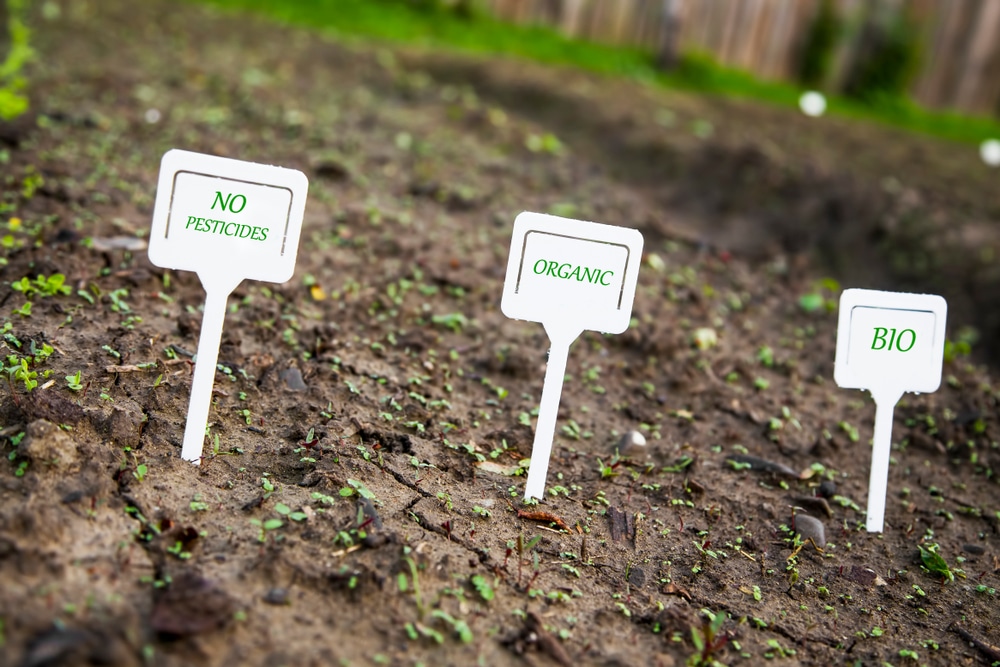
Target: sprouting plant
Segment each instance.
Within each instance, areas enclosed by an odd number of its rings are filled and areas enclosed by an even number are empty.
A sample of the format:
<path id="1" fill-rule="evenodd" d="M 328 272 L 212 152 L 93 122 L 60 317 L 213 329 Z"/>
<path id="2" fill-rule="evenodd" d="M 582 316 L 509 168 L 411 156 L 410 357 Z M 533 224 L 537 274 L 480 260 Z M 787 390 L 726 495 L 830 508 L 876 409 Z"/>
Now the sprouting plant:
<path id="1" fill-rule="evenodd" d="M 379 504 L 379 502 L 374 493 L 373 493 L 360 481 L 352 479 L 348 479 L 347 481 L 350 486 L 341 488 L 339 493 L 343 497 L 349 497 L 356 494 L 362 497 Z"/>
<path id="2" fill-rule="evenodd" d="M 32 312 L 32 301 L 27 301 L 19 308 L 13 310 L 13 313 L 25 318 L 31 316 Z"/>
<path id="3" fill-rule="evenodd" d="M 714 613 L 707 609 L 701 609 L 706 618 L 699 627 L 693 627 L 691 631 L 692 643 L 697 651 L 688 658 L 686 664 L 690 667 L 723 667 L 715 657 L 727 643 L 729 637 L 724 633 L 720 632 L 727 615 L 723 612 Z"/>
<path id="4" fill-rule="evenodd" d="M 65 275 L 56 273 L 48 277 L 41 274 L 33 281 L 26 277 L 11 283 L 12 290 L 21 292 L 27 297 L 36 294 L 43 297 L 61 294 L 70 294 L 71 288 L 65 284 Z"/>
<path id="5" fill-rule="evenodd" d="M 183 549 L 183 543 L 180 541 L 176 541 L 174 545 L 166 548 L 166 551 L 171 554 L 182 560 L 186 560 L 191 558 L 191 553 Z"/>
<path id="6" fill-rule="evenodd" d="M 79 391 L 83 389 L 82 378 L 82 374 L 79 370 L 73 375 L 64 376 L 67 383 L 67 387 L 72 391 Z"/>
<path id="7" fill-rule="evenodd" d="M 274 509 L 278 514 L 286 517 L 293 521 L 300 522 L 307 519 L 308 515 L 300 511 L 292 511 L 290 507 L 282 503 L 277 503 L 274 508 Z"/>
<path id="8" fill-rule="evenodd" d="M 11 365 L 6 368 L 9 380 L 20 382 L 24 384 L 25 391 L 29 393 L 38 385 L 37 379 L 38 373 L 29 369 L 28 359 L 23 357 L 18 359 L 15 355 L 10 355 L 6 358 Z"/>
<path id="9" fill-rule="evenodd" d="M 472 511 L 479 516 L 483 518 L 489 518 L 492 514 L 486 509 L 477 505 L 472 508 Z"/>
<path id="10" fill-rule="evenodd" d="M 449 494 L 445 492 L 437 492 L 436 497 L 443 502 L 447 510 L 451 511 L 453 508 L 453 503 L 451 498 Z"/>
<path id="11" fill-rule="evenodd" d="M 446 327 L 457 333 L 461 333 L 462 329 L 468 325 L 468 320 L 462 313 L 451 313 L 442 315 L 434 315 L 431 319 L 432 323 L 438 325 Z"/>
<path id="12" fill-rule="evenodd" d="M 767 367 L 772 367 L 774 363 L 774 353 L 772 348 L 768 346 L 762 346 L 758 351 L 756 359 L 762 364 Z"/>
<path id="13" fill-rule="evenodd" d="M 208 511 L 209 507 L 209 504 L 203 501 L 200 494 L 195 494 L 194 498 L 189 504 L 189 509 L 196 512 L 199 511 Z"/>
<path id="14" fill-rule="evenodd" d="M 494 599 L 495 593 L 493 586 L 481 575 L 474 575 L 470 580 L 472 585 L 482 598 L 485 601 L 490 601 Z"/>
<path id="15" fill-rule="evenodd" d="M 269 533 L 280 528 L 284 525 L 282 520 L 274 518 L 263 520 L 256 518 L 249 519 L 249 523 L 259 528 L 258 541 L 264 543 Z"/>
<path id="16" fill-rule="evenodd" d="M 918 545 L 923 565 L 931 574 L 936 574 L 949 581 L 954 581 L 954 574 L 943 557 L 937 553 L 938 545 L 931 545 L 926 548 Z"/>
<path id="17" fill-rule="evenodd" d="M 139 464 L 133 472 L 133 475 L 137 481 L 142 482 L 144 481 L 148 473 L 148 466 L 145 464 Z"/>
<path id="18" fill-rule="evenodd" d="M 456 619 L 446 612 L 440 609 L 435 609 L 432 613 L 432 618 L 440 619 L 447 623 L 459 637 L 461 642 L 467 644 L 472 642 L 474 637 L 472 632 L 466 621 L 462 619 Z"/>

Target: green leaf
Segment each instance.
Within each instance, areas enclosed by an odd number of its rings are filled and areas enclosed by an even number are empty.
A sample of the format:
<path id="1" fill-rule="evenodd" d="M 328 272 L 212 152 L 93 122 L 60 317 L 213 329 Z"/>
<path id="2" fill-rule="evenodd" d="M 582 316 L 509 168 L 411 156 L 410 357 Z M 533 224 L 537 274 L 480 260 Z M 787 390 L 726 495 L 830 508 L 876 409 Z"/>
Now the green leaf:
<path id="1" fill-rule="evenodd" d="M 800 307 L 807 312 L 815 312 L 824 306 L 824 299 L 822 295 L 817 293 L 807 294 L 800 297 L 799 302 Z"/>
<path id="2" fill-rule="evenodd" d="M 918 545 L 920 552 L 923 565 L 932 573 L 937 574 L 950 581 L 954 581 L 954 575 L 944 559 L 937 552 L 938 545 L 934 545 L 926 549 Z"/>
<path id="3" fill-rule="evenodd" d="M 277 503 L 274 508 L 277 513 L 286 516 L 291 513 L 291 508 L 283 503 Z"/>
<path id="4" fill-rule="evenodd" d="M 263 524 L 263 528 L 268 531 L 274 530 L 279 528 L 284 525 L 282 520 L 273 518 L 266 520 Z"/>

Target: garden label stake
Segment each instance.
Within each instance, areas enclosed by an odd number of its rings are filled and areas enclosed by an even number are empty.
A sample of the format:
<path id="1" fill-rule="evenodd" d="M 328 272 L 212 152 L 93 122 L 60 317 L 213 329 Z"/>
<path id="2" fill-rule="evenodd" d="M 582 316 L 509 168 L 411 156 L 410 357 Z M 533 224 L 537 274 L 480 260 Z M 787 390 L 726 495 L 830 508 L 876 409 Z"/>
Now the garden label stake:
<path id="1" fill-rule="evenodd" d="M 550 347 L 524 498 L 543 497 L 569 349 L 574 340 L 586 329 L 609 333 L 622 333 L 629 327 L 644 238 L 637 230 L 522 211 L 515 220 L 501 306 L 502 311 L 507 317 L 542 323 L 550 341 Z"/>
<path id="2" fill-rule="evenodd" d="M 876 405 L 866 527 L 869 532 L 883 532 L 883 527 L 894 408 L 904 392 L 930 393 L 937 390 L 941 381 L 947 309 L 946 301 L 940 296 L 889 292 L 849 288 L 841 294 L 835 364 L 835 380 L 841 388 L 869 389 Z"/>
<path id="3" fill-rule="evenodd" d="M 206 298 L 182 450 L 182 459 L 198 464 L 201 460 L 228 296 L 245 278 L 279 283 L 289 280 L 293 275 L 308 185 L 306 176 L 300 171 L 173 149 L 162 157 L 149 243 L 149 259 L 155 266 L 196 272 L 206 292 Z"/>

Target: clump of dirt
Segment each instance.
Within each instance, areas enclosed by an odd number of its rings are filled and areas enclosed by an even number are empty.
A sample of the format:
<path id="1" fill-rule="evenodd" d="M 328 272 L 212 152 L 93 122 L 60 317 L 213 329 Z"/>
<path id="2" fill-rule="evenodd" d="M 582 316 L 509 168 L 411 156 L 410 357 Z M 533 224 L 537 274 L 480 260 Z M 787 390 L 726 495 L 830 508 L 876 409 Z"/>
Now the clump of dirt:
<path id="1" fill-rule="evenodd" d="M 907 202 L 903 192 L 866 195 L 820 151 L 815 172 L 802 171 L 800 148 L 732 148 L 740 136 L 766 137 L 787 114 L 542 70 L 345 44 L 255 19 L 160 1 L 143 3 L 67 3 L 38 21 L 33 121 L 3 128 L 5 256 L 0 275 L 8 390 L 0 398 L 5 464 L 0 476 L 0 661 L 4 664 L 601 665 L 756 664 L 769 657 L 789 664 L 990 662 L 997 632 L 999 391 L 990 370 L 950 358 L 940 392 L 905 398 L 897 408 L 884 535 L 863 531 L 873 405 L 864 393 L 838 390 L 832 381 L 836 315 L 824 306 L 806 311 L 798 298 L 814 291 L 835 305 L 836 291 L 807 248 L 818 243 L 837 257 L 843 238 L 868 239 L 868 224 Z M 231 297 L 202 466 L 179 460 L 203 292 L 195 276 L 153 268 L 143 252 L 160 155 L 172 146 L 293 167 L 307 172 L 312 183 L 295 279 L 284 285 L 246 283 Z M 548 344 L 541 326 L 505 319 L 498 307 L 513 217 L 524 208 L 641 228 L 647 241 L 631 329 L 618 337 L 584 333 L 571 350 L 546 500 L 534 507 L 520 501 Z M 545 78 L 564 79 L 575 103 L 497 92 L 510 80 L 531 91 Z M 866 127 L 873 154 L 888 163 L 897 134 Z M 615 452 L 629 430 L 641 433 L 648 444 Z M 809 232 L 783 222 L 781 211 L 797 210 Z M 713 329 L 715 345 L 694 345 L 697 329 Z M 849 229 L 853 210 L 867 210 L 864 224 Z M 936 215 L 945 209 L 918 202 L 911 210 Z M 809 138 L 824 148 L 841 134 Z M 819 192 L 796 200 L 799 186 Z"/>

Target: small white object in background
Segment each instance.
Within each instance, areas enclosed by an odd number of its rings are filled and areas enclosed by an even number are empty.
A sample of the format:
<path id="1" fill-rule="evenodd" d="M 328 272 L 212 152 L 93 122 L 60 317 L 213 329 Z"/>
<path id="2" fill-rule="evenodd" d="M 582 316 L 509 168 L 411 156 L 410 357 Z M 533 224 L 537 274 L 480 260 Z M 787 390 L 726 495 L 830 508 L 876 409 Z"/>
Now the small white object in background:
<path id="1" fill-rule="evenodd" d="M 161 112 L 155 108 L 150 108 L 145 112 L 144 117 L 145 121 L 150 124 L 156 124 L 161 120 L 162 116 Z"/>
<path id="2" fill-rule="evenodd" d="M 947 310 L 947 303 L 941 296 L 890 292 L 860 289 L 847 289 L 841 294 L 835 365 L 835 380 L 841 388 L 868 389 L 876 404 L 876 410 L 866 524 L 868 532 L 882 532 L 883 527 L 894 408 L 904 392 L 930 393 L 937 390 L 941 382 Z"/>
<path id="3" fill-rule="evenodd" d="M 799 101 L 799 105 L 802 112 L 806 115 L 812 117 L 818 117 L 824 114 L 826 107 L 826 100 L 824 95 L 816 91 L 807 91 L 800 96 Z"/>
<path id="4" fill-rule="evenodd" d="M 245 279 L 282 283 L 293 276 L 308 185 L 307 177 L 300 171 L 173 149 L 162 157 L 149 243 L 149 259 L 155 266 L 196 272 L 207 291 L 181 457 L 198 465 L 201 459 L 228 296 Z"/>
<path id="5" fill-rule="evenodd" d="M 1000 140 L 993 139 L 989 139 L 982 142 L 980 146 L 980 156 L 984 163 L 989 166 L 994 167 L 1000 166 Z"/>
<path id="6" fill-rule="evenodd" d="M 585 330 L 622 334 L 629 326 L 643 247 L 643 237 L 638 230 L 522 211 L 515 220 L 501 306 L 502 311 L 507 317 L 542 323 L 550 340 L 550 347 L 524 498 L 543 497 L 569 349 L 574 340 Z"/>

